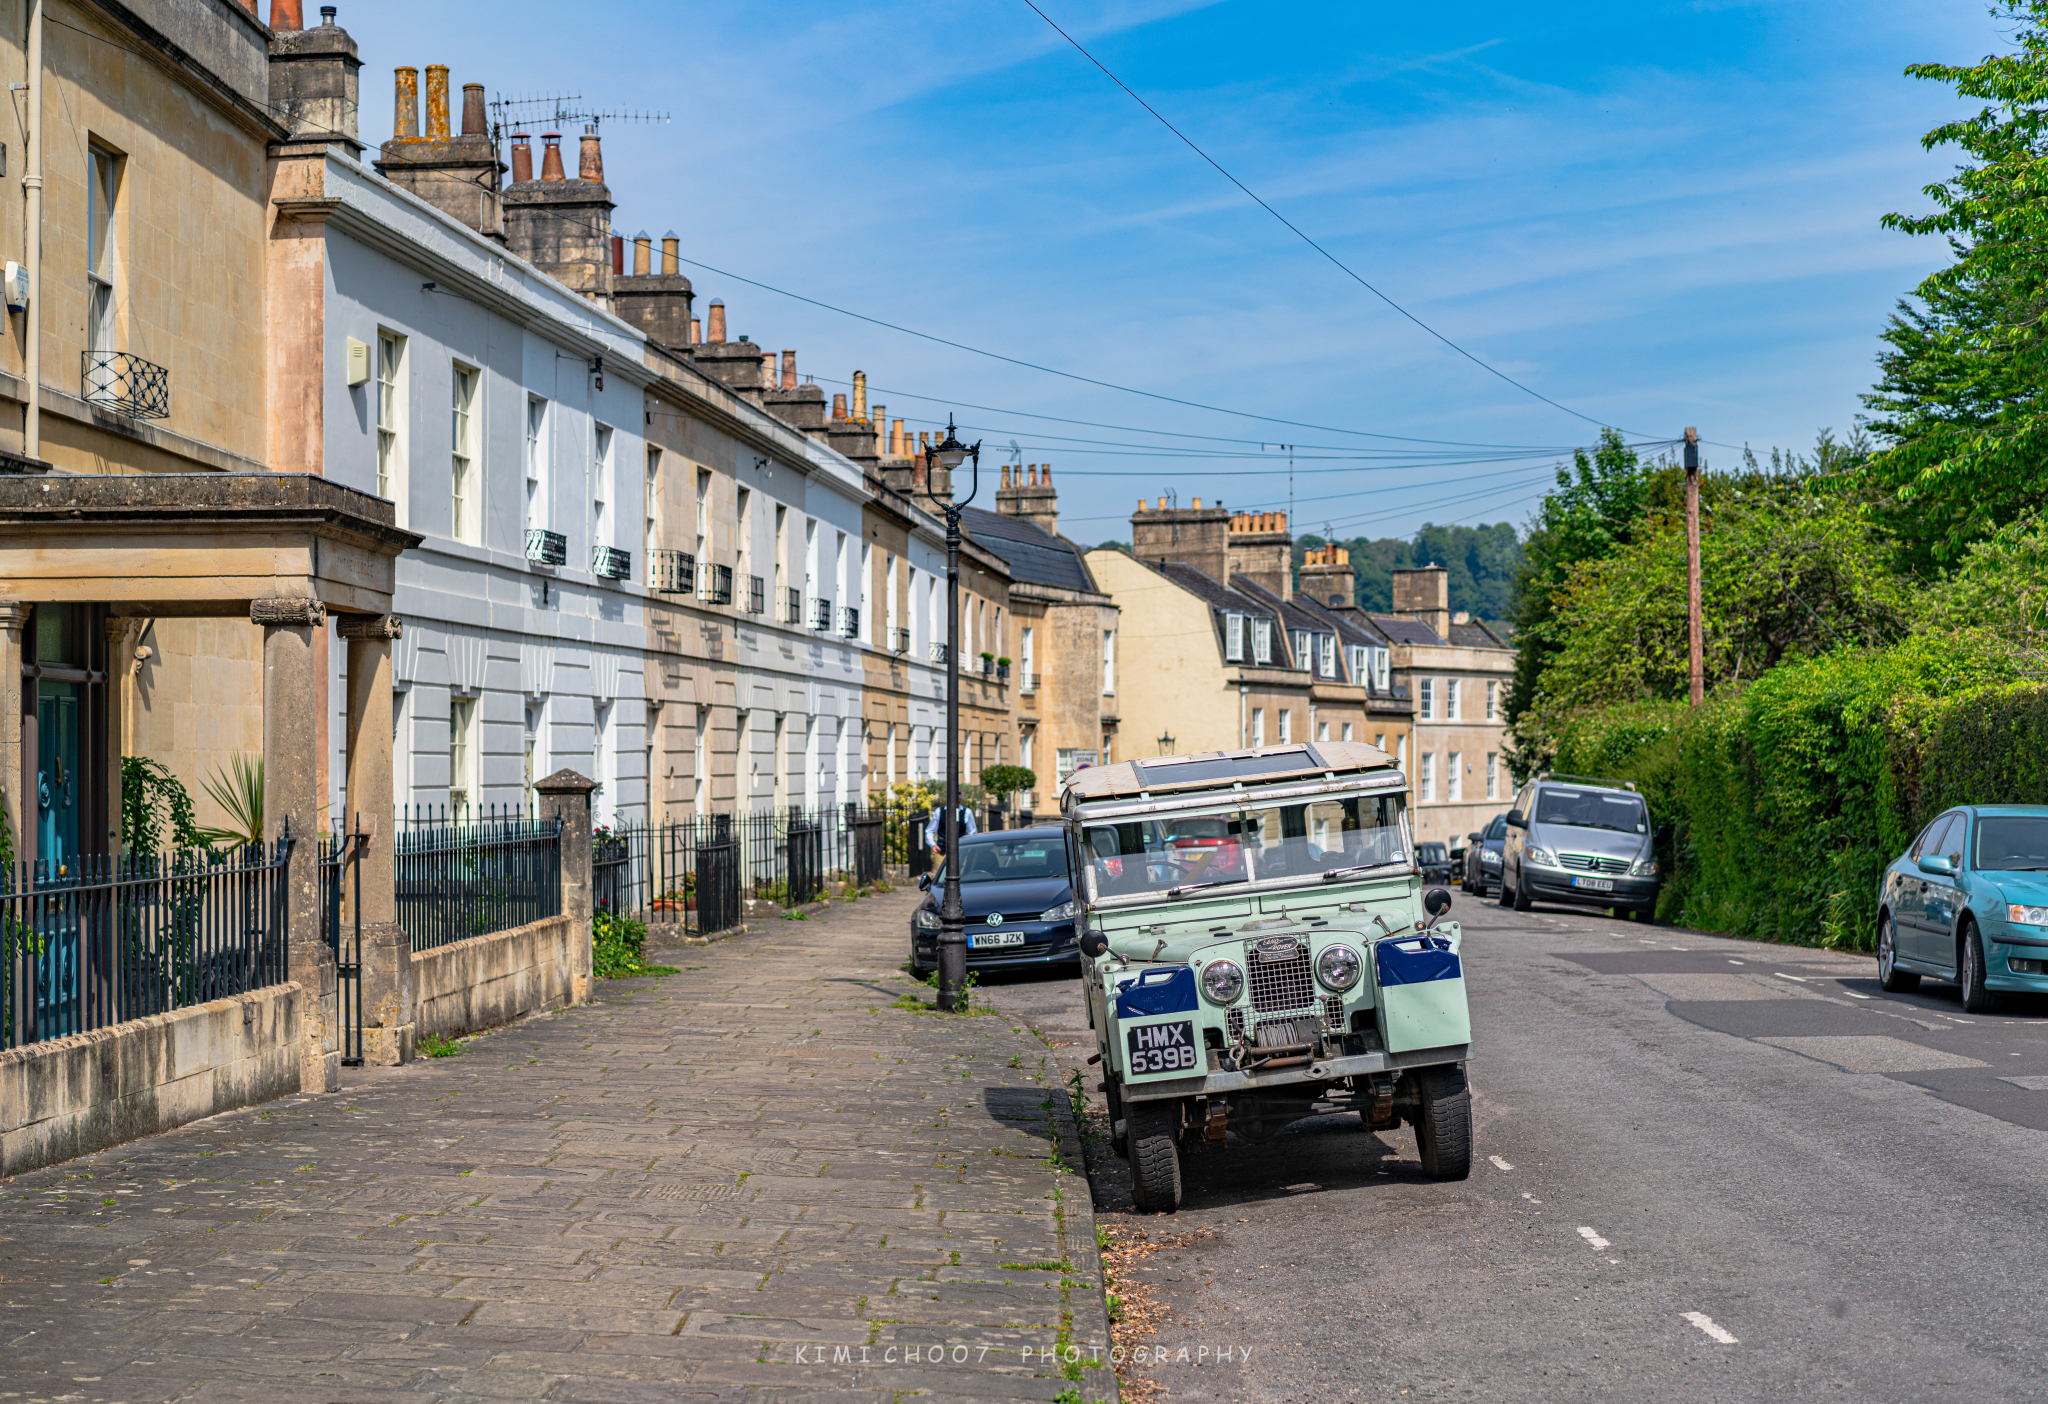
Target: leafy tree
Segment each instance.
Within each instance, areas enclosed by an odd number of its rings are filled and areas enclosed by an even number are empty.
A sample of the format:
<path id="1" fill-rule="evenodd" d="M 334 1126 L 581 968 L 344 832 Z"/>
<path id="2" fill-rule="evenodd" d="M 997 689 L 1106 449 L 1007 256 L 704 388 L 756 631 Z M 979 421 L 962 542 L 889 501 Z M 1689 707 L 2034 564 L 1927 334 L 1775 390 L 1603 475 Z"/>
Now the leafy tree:
<path id="1" fill-rule="evenodd" d="M 1018 791 L 1035 790 L 1037 783 L 1035 773 L 1027 768 L 1013 765 L 993 765 L 984 767 L 980 773 L 980 782 L 984 790 L 1000 803 Z"/>
<path id="2" fill-rule="evenodd" d="M 2040 505 L 2048 494 L 2048 420 L 2041 399 L 2048 375 L 2048 107 L 2048 0 L 2001 0 L 1993 13 L 2017 26 L 2017 51 L 1969 65 L 1916 64 L 1906 74 L 1953 86 L 1961 96 L 1988 102 L 1975 115 L 1937 126 L 1922 139 L 1926 149 L 1955 145 L 1968 159 L 1951 178 L 1924 188 L 1937 209 L 1926 215 L 1887 214 L 1882 223 L 1909 234 L 1945 236 L 1956 261 L 1919 283 L 1914 302 L 1902 301 L 1884 330 L 1879 382 L 1864 402 L 1876 414 L 1869 427 L 1887 445 L 1871 459 L 1866 478 L 1891 497 L 1887 507 L 1908 565 L 1922 568 L 1956 562 L 1970 542 Z"/>
<path id="3" fill-rule="evenodd" d="M 1506 619 L 1512 601 L 1515 577 L 1521 563 L 1522 548 L 1512 524 L 1504 523 L 1478 526 L 1424 524 L 1413 539 L 1387 538 L 1333 539 L 1333 543 L 1347 548 L 1354 575 L 1355 602 L 1365 610 L 1384 613 L 1392 608 L 1392 570 L 1423 564 L 1441 564 L 1447 568 L 1450 608 L 1483 618 Z M 1294 562 L 1298 570 L 1308 549 L 1331 543 L 1311 533 L 1295 540 Z"/>

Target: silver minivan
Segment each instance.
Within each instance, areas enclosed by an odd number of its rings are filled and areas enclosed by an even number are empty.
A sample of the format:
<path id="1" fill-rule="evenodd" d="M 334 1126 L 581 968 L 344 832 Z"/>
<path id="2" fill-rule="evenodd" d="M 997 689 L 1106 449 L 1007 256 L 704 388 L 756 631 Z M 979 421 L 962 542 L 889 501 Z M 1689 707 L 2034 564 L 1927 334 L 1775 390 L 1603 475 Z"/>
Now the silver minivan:
<path id="1" fill-rule="evenodd" d="M 1544 772 L 1525 784 L 1506 817 L 1499 904 L 1526 912 L 1533 901 L 1559 902 L 1616 909 L 1644 922 L 1653 921 L 1659 885 L 1655 846 L 1663 831 L 1653 830 L 1646 804 L 1632 784 Z"/>

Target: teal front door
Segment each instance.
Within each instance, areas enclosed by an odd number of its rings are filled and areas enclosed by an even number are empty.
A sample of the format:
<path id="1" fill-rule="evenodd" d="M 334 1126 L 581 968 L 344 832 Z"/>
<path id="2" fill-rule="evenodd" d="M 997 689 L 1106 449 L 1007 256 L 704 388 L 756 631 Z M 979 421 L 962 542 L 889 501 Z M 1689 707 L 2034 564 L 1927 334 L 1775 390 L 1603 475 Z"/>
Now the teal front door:
<path id="1" fill-rule="evenodd" d="M 79 854 L 81 782 L 80 688 L 78 684 L 43 680 L 37 686 L 37 731 L 38 741 L 36 886 L 57 891 L 37 902 L 33 917 L 41 947 L 37 960 L 35 1024 L 39 1037 L 57 1037 L 81 1031 L 78 905 L 73 895 L 62 890 L 75 884 L 81 876 Z"/>

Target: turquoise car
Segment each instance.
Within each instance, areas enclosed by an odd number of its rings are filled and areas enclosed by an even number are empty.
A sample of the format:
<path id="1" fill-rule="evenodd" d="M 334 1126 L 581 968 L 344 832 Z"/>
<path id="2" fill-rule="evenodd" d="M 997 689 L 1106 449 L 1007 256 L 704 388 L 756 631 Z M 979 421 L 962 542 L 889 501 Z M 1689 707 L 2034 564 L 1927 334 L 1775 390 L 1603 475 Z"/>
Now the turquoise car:
<path id="1" fill-rule="evenodd" d="M 1878 956 L 1881 987 L 1890 992 L 1912 991 L 1924 976 L 1958 983 L 1965 1012 L 1982 1013 L 1996 1008 L 1999 992 L 2048 993 L 2048 806 L 1964 806 L 1940 814 L 1884 873 L 1879 894 Z"/>

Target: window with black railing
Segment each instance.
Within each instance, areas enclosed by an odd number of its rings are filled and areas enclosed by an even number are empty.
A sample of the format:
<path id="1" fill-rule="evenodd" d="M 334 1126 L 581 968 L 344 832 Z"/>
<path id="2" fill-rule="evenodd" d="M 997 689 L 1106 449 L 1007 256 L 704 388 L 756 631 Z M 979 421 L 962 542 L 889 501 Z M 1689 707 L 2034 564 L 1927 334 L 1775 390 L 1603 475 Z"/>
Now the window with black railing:
<path id="1" fill-rule="evenodd" d="M 929 645 L 928 653 L 929 661 L 936 664 L 944 664 L 948 662 L 950 655 L 950 649 L 948 644 L 944 642 L 934 642 Z"/>
<path id="2" fill-rule="evenodd" d="M 746 606 L 747 613 L 764 614 L 766 609 L 766 588 L 764 578 L 757 575 L 751 575 L 747 577 L 748 584 Z"/>
<path id="3" fill-rule="evenodd" d="M 659 549 L 649 552 L 649 588 L 657 593 L 686 595 L 696 593 L 696 566 L 694 556 L 690 553 L 677 550 Z"/>
<path id="4" fill-rule="evenodd" d="M 803 619 L 801 590 L 795 587 L 786 587 L 783 592 L 781 620 L 790 624 L 801 624 Z"/>
<path id="5" fill-rule="evenodd" d="M 837 631 L 842 637 L 849 639 L 858 639 L 860 631 L 860 611 L 857 607 L 846 606 L 838 608 Z"/>
<path id="6" fill-rule="evenodd" d="M 831 630 L 833 619 L 833 604 L 829 599 L 813 597 L 811 601 L 810 614 L 808 623 L 811 630 L 823 632 Z"/>
<path id="7" fill-rule="evenodd" d="M 567 538 L 564 534 L 541 528 L 530 528 L 525 533 L 525 555 L 530 562 L 543 565 L 558 566 L 565 565 L 567 560 Z"/>
<path id="8" fill-rule="evenodd" d="M 891 643 L 891 652 L 901 655 L 909 652 L 911 647 L 911 633 L 909 629 L 900 628 L 893 631 Z"/>
<path id="9" fill-rule="evenodd" d="M 289 838 L 225 851 L 208 850 L 70 859 L 54 872 L 43 862 L 0 871 L 0 1048 L 17 1047 L 242 994 L 288 980 L 286 874 L 294 841 Z"/>
<path id="10" fill-rule="evenodd" d="M 592 574 L 602 579 L 625 580 L 632 575 L 630 551 L 610 546 L 598 546 L 593 549 L 591 568 Z"/>
<path id="11" fill-rule="evenodd" d="M 733 602 L 734 582 L 734 572 L 732 567 L 723 565 L 712 565 L 707 568 L 700 568 L 699 575 L 703 599 L 711 604 L 728 605 Z"/>

